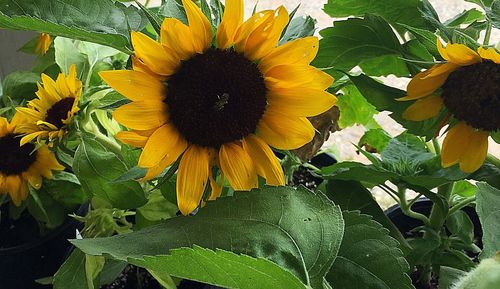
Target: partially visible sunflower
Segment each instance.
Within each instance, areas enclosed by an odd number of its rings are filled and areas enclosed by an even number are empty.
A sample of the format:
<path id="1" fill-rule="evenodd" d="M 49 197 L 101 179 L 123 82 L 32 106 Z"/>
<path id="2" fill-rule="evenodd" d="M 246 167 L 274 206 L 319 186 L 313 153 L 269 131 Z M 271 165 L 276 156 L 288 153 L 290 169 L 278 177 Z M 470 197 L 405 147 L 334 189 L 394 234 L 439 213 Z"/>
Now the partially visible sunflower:
<path id="1" fill-rule="evenodd" d="M 243 23 L 243 0 L 227 0 L 224 15 L 216 33 L 215 44 L 212 44 L 213 34 L 209 21 L 192 0 L 182 0 L 190 26 L 176 19 L 166 18 L 161 26 L 160 43 L 139 32 L 131 32 L 132 43 L 135 51 L 132 71 L 110 71 L 99 74 L 109 85 L 132 101 L 116 110 L 113 115 L 116 120 L 132 130 L 120 133 L 116 136 L 123 142 L 143 149 L 138 166 L 148 169 L 145 179 L 154 178 L 181 156 L 177 178 L 177 197 L 179 209 L 185 215 L 197 208 L 209 179 L 212 186 L 211 200 L 219 196 L 220 188 L 215 182 L 212 168 L 217 167 L 235 190 L 249 190 L 258 186 L 258 176 L 262 176 L 269 185 L 285 185 L 283 171 L 270 146 L 285 150 L 296 149 L 311 141 L 316 131 L 307 118 L 325 112 L 335 104 L 337 98 L 325 91 L 333 82 L 333 77 L 309 65 L 316 56 L 319 44 L 317 37 L 306 37 L 278 46 L 278 42 L 289 19 L 288 12 L 282 7 L 256 13 Z"/>
<path id="2" fill-rule="evenodd" d="M 18 107 L 17 110 L 27 121 L 19 125 L 18 131 L 26 135 L 21 140 L 21 144 L 27 143 L 36 138 L 38 142 L 45 140 L 51 141 L 57 138 L 61 138 L 66 132 L 66 127 L 71 121 L 75 113 L 79 111 L 78 105 L 82 90 L 82 82 L 76 77 L 76 65 L 71 65 L 68 77 L 60 73 L 55 81 L 45 74 L 41 76 L 43 84 L 38 83 L 38 91 L 36 92 L 37 98 L 28 102 L 27 107 Z"/>
<path id="3" fill-rule="evenodd" d="M 416 100 L 403 114 L 404 118 L 414 121 L 421 121 L 437 116 L 443 108 L 448 112 L 443 124 L 450 123 L 450 128 L 444 140 L 441 155 L 442 167 L 448 167 L 458 163 L 462 171 L 469 173 L 476 171 L 484 162 L 488 151 L 488 135 L 500 129 L 500 54 L 493 48 L 486 49 L 479 47 L 477 52 L 462 44 L 448 44 L 444 48 L 438 39 L 437 46 L 440 54 L 447 62 L 443 64 L 438 64 L 429 69 L 418 74 L 411 80 L 407 88 L 407 95 L 399 100 Z"/>
<path id="4" fill-rule="evenodd" d="M 40 33 L 35 48 L 35 52 L 40 55 L 45 55 L 50 47 L 52 43 L 52 38 L 49 34 L 45 33 Z"/>
<path id="5" fill-rule="evenodd" d="M 62 170 L 65 168 L 59 164 L 54 155 L 46 146 L 42 146 L 37 149 L 34 145 L 30 143 L 20 146 L 21 135 L 17 132 L 16 128 L 23 120 L 16 114 L 10 123 L 6 118 L 0 117 L 0 194 L 9 194 L 13 203 L 18 206 L 28 197 L 28 183 L 37 190 L 42 186 L 42 176 L 49 179 L 53 177 L 52 170 Z"/>

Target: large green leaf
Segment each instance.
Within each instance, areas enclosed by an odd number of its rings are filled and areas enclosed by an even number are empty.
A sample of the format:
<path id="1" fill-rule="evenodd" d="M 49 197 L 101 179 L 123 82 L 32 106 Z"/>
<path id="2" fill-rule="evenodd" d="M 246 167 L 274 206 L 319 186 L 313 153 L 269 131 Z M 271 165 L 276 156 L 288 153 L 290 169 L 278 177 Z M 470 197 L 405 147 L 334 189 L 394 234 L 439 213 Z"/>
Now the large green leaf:
<path id="1" fill-rule="evenodd" d="M 97 255 L 105 254 L 119 260 L 142 259 L 146 256 L 167 255 L 172 249 L 197 245 L 212 250 L 221 249 L 251 256 L 270 260 L 296 275 L 305 284 L 317 288 L 322 288 L 323 279 L 335 258 L 343 236 L 343 223 L 340 209 L 321 193 L 315 193 L 302 188 L 297 189 L 284 187 L 270 187 L 249 192 L 238 192 L 232 197 L 221 198 L 216 201 L 209 202 L 195 216 L 171 218 L 163 223 L 133 233 L 100 239 L 75 240 L 71 242 L 88 254 Z M 183 264 L 189 268 L 192 264 Z"/>
<path id="2" fill-rule="evenodd" d="M 340 111 L 340 117 L 338 121 L 338 125 L 342 128 L 344 128 L 358 124 L 361 125 L 366 125 L 373 121 L 373 117 L 377 112 L 374 106 L 371 104 L 361 95 L 356 87 L 352 85 L 350 85 L 343 88 L 342 89 L 343 94 L 339 94 L 337 104 L 336 104 Z"/>
<path id="3" fill-rule="evenodd" d="M 148 256 L 141 260 L 131 262 L 154 272 L 160 272 L 167 273 L 173 276 L 197 281 L 219 286 L 226 288 L 249 289 L 256 288 L 297 289 L 301 288 L 306 289 L 306 286 L 295 276 L 272 262 L 262 258 L 255 258 L 244 255 L 238 255 L 231 252 L 220 250 L 213 251 L 196 246 L 193 248 L 183 248 L 171 250 L 170 255 L 165 255 L 152 257 Z"/>
<path id="4" fill-rule="evenodd" d="M 348 0 L 328 0 L 328 2 L 324 7 L 324 11 L 331 16 L 334 17 L 362 16 L 367 13 L 378 15 L 383 17 L 392 24 L 401 23 L 415 27 L 429 29 L 430 27 L 420 15 L 420 11 L 423 7 L 421 0 L 384 0 L 370 1 Z"/>
<path id="5" fill-rule="evenodd" d="M 484 247 L 480 257 L 484 259 L 494 256 L 497 251 L 500 251 L 500 231 L 498 227 L 500 223 L 500 190 L 493 187 L 485 183 L 477 183 L 478 189 L 476 194 L 477 202 L 477 210 L 481 223 L 483 231 L 483 243 Z"/>
<path id="6" fill-rule="evenodd" d="M 81 250 L 75 249 L 68 258 L 59 269 L 54 276 L 54 289 L 66 289 L 69 285 L 73 289 L 88 289 L 88 285 L 85 273 L 85 254 L 80 251 Z"/>
<path id="7" fill-rule="evenodd" d="M 324 68 L 331 68 L 347 72 L 360 63 L 369 59 L 385 55 L 395 55 L 400 56 L 402 48 L 397 37 L 388 23 L 383 18 L 372 15 L 366 15 L 364 19 L 354 18 L 334 22 L 334 26 L 323 30 L 319 34 L 323 37 L 320 41 L 320 48 L 316 58 L 313 63 L 314 66 Z M 332 74 L 337 77 L 340 75 L 338 71 L 333 71 Z"/>
<path id="8" fill-rule="evenodd" d="M 24 30 L 31 30 L 48 33 L 56 36 L 60 36 L 93 42 L 113 47 L 124 52 L 130 52 L 129 30 L 140 31 L 146 26 L 147 20 L 142 12 L 133 6 L 127 7 L 121 3 L 109 1 L 65 0 L 52 1 L 40 0 L 0 0 L 0 27 L 5 28 Z"/>
<path id="9" fill-rule="evenodd" d="M 110 151 L 98 141 L 87 135 L 83 135 L 81 143 L 75 153 L 73 165 L 73 171 L 78 178 L 82 186 L 86 192 L 107 202 L 116 208 L 124 209 L 135 208 L 144 205 L 147 201 L 142 188 L 136 181 L 128 181 L 117 183 L 112 182 L 129 170 L 127 166 L 117 155 Z"/>
<path id="10" fill-rule="evenodd" d="M 397 227 L 389 219 L 373 197 L 370 191 L 368 190 L 358 182 L 354 181 L 329 180 L 326 187 L 326 193 L 329 198 L 341 207 L 342 210 L 347 211 L 345 210 L 351 211 L 358 210 L 362 213 L 372 216 L 379 223 L 389 230 L 391 236 L 398 240 L 403 250 L 410 250 L 409 246 Z"/>
<path id="11" fill-rule="evenodd" d="M 3 93 L 11 98 L 20 102 L 24 100 L 30 100 L 35 97 L 35 92 L 37 91 L 37 87 L 36 83 L 41 80 L 38 74 L 28 71 L 16 71 L 9 74 L 3 79 Z"/>
<path id="12" fill-rule="evenodd" d="M 357 212 L 352 212 L 344 211 L 345 229 L 344 238 L 338 256 L 326 278 L 331 285 L 337 289 L 350 289 L 354 288 L 373 289 L 414 289 L 411 280 L 407 274 L 410 268 L 401 251 L 398 242 L 387 234 L 389 232 L 378 223 L 372 220 L 370 216 L 366 215 L 362 215 Z"/>

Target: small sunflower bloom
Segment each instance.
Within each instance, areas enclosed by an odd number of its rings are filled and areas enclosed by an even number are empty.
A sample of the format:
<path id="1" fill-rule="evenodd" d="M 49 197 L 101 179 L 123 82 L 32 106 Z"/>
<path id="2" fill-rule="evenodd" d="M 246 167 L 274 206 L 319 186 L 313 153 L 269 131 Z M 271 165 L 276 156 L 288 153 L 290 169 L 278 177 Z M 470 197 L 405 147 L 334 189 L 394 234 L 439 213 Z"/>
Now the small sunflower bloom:
<path id="1" fill-rule="evenodd" d="M 52 170 L 59 171 L 65 169 L 58 162 L 53 153 L 49 151 L 48 146 L 42 146 L 37 148 L 31 143 L 20 145 L 21 136 L 16 129 L 24 120 L 17 113 L 9 124 L 6 118 L 0 117 L 0 194 L 9 194 L 13 203 L 18 207 L 27 198 L 29 189 L 28 183 L 34 188 L 39 190 L 42 185 L 42 176 L 50 180 L 53 176 Z"/>
<path id="2" fill-rule="evenodd" d="M 36 92 L 37 98 L 28 102 L 27 107 L 18 107 L 17 111 L 26 121 L 19 125 L 18 131 L 26 135 L 21 140 L 21 146 L 35 139 L 40 143 L 44 140 L 52 141 L 63 136 L 66 132 L 67 126 L 72 121 L 74 114 L 79 111 L 78 103 L 82 93 L 82 82 L 77 78 L 75 65 L 71 65 L 68 76 L 60 73 L 55 81 L 45 74 L 41 75 L 42 84 L 38 83 L 38 91 Z"/>
<path id="3" fill-rule="evenodd" d="M 493 48 L 486 49 L 480 46 L 476 52 L 463 44 L 448 44 L 444 48 L 438 38 L 437 47 L 440 54 L 446 63 L 435 65 L 429 69 L 418 74 L 409 82 L 406 96 L 398 100 L 416 100 L 403 114 L 403 118 L 414 121 L 422 121 L 437 116 L 444 108 L 447 112 L 450 127 L 444 140 L 441 155 L 442 166 L 447 168 L 458 163 L 461 170 L 467 173 L 471 173 L 477 170 L 485 161 L 488 150 L 488 138 L 491 133 L 500 130 L 500 119 L 498 115 L 500 107 L 500 54 Z"/>
<path id="4" fill-rule="evenodd" d="M 132 32 L 131 37 L 135 53 L 133 57 L 133 71 L 109 71 L 99 73 L 104 81 L 133 102 L 116 109 L 113 115 L 117 121 L 131 130 L 118 133 L 117 138 L 126 144 L 143 148 L 138 165 L 148 170 L 145 179 L 153 179 L 180 157 L 176 188 L 179 209 L 184 215 L 188 214 L 199 206 L 206 186 L 210 182 L 212 189 L 211 199 L 215 199 L 220 193 L 212 168 L 218 167 L 222 175 L 235 190 L 249 190 L 258 187 L 258 176 L 264 177 L 267 184 L 277 186 L 285 184 L 283 171 L 271 148 L 287 150 L 299 148 L 314 139 L 315 130 L 307 118 L 325 112 L 335 104 L 337 98 L 325 91 L 333 82 L 333 77 L 309 65 L 317 53 L 319 44 L 317 37 L 306 37 L 278 46 L 279 39 L 289 20 L 289 15 L 283 7 L 256 13 L 244 22 L 243 0 L 226 0 L 226 7 L 221 23 L 217 29 L 214 44 L 211 23 L 191 0 L 182 0 L 189 26 L 174 18 L 166 18 L 161 26 L 160 41 L 158 42 L 139 32 Z"/>
<path id="5" fill-rule="evenodd" d="M 49 34 L 45 33 L 40 33 L 35 48 L 35 52 L 40 55 L 45 55 L 50 47 L 52 43 L 52 38 Z"/>

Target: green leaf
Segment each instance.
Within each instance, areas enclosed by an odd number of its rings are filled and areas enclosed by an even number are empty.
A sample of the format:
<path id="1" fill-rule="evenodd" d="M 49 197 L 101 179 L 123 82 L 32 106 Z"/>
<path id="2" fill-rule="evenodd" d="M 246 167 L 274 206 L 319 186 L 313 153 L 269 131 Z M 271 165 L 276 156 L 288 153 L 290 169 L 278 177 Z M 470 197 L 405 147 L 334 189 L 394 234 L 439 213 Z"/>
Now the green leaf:
<path id="1" fill-rule="evenodd" d="M 354 288 L 377 289 L 414 289 L 411 280 L 407 274 L 410 268 L 407 262 L 403 256 L 403 252 L 399 248 L 399 243 L 394 239 L 388 235 L 388 231 L 378 223 L 372 220 L 370 216 L 366 215 L 362 215 L 357 212 L 352 212 L 344 211 L 345 229 L 345 233 L 338 256 L 326 278 L 329 283 L 336 289 L 350 289 Z"/>
<path id="2" fill-rule="evenodd" d="M 114 183 L 118 183 L 126 181 L 135 180 L 137 180 L 143 178 L 146 174 L 147 173 L 147 169 L 140 167 L 137 166 L 133 167 L 129 170 L 123 174 L 117 179 L 112 182 Z"/>
<path id="3" fill-rule="evenodd" d="M 443 251 L 437 252 L 433 257 L 431 263 L 440 266 L 445 266 L 455 268 L 466 272 L 471 270 L 476 264 L 462 251 L 457 250 L 453 249 L 448 249 Z"/>
<path id="4" fill-rule="evenodd" d="M 34 98 L 37 87 L 36 83 L 40 81 L 40 77 L 38 74 L 28 71 L 16 71 L 9 74 L 3 79 L 2 87 L 3 85 L 3 94 L 8 96 L 15 100 L 17 100 L 20 102 L 24 100 L 30 100 Z"/>
<path id="5" fill-rule="evenodd" d="M 362 61 L 359 65 L 365 74 L 373 76 L 386 76 L 393 75 L 399 77 L 406 77 L 410 75 L 410 73 L 404 60 L 402 60 L 400 55 L 395 55 L 392 54 L 388 55 L 384 55 Z"/>
<path id="6" fill-rule="evenodd" d="M 328 0 L 328 2 L 324 7 L 324 11 L 331 16 L 334 17 L 362 16 L 367 13 L 374 14 L 383 17 L 392 23 L 390 24 L 402 23 L 410 26 L 428 29 L 431 27 L 420 16 L 420 11 L 422 7 L 422 2 L 419 0 L 387 0 L 369 1 L 347 0 Z"/>
<path id="7" fill-rule="evenodd" d="M 136 210 L 136 229 L 140 229 L 149 226 L 158 224 L 162 221 L 170 218 L 176 216 L 178 209 L 176 203 L 172 203 L 166 200 L 158 189 L 149 195 L 147 204 L 141 207 Z"/>
<path id="8" fill-rule="evenodd" d="M 402 114 L 413 102 L 408 101 L 404 102 L 395 100 L 398 98 L 405 96 L 406 92 L 383 84 L 363 74 L 356 76 L 348 75 L 352 82 L 357 87 L 359 91 L 369 102 L 375 106 L 378 111 L 382 111 L 386 110 L 391 112 L 390 117 L 407 128 L 409 133 L 425 137 L 430 139 L 435 135 L 440 125 L 440 121 L 443 116 L 439 115 L 429 120 L 416 122 L 403 119 Z"/>
<path id="9" fill-rule="evenodd" d="M 113 207 L 123 209 L 136 208 L 143 205 L 147 202 L 143 191 L 140 185 L 134 181 L 128 181 L 117 183 L 112 183 L 129 169 L 126 165 L 115 153 L 111 152 L 96 140 L 87 135 L 83 135 L 80 146 L 76 149 L 73 165 L 73 170 L 86 192 L 93 196 L 97 196 L 111 204 Z"/>
<path id="10" fill-rule="evenodd" d="M 437 49 L 437 36 L 432 32 L 427 30 L 421 29 L 406 25 L 400 23 L 401 27 L 402 26 L 412 34 L 418 41 L 424 45 L 429 52 L 433 55 L 439 56 L 440 55 Z"/>
<path id="11" fill-rule="evenodd" d="M 444 23 L 446 26 L 451 27 L 458 27 L 463 24 L 470 24 L 476 21 L 480 20 L 484 20 L 485 18 L 484 14 L 480 11 L 474 8 L 472 9 L 463 11 L 463 12 L 448 20 Z"/>
<path id="12" fill-rule="evenodd" d="M 500 190 L 493 187 L 485 183 L 477 183 L 478 189 L 476 196 L 477 200 L 476 209 L 480 219 L 483 231 L 483 250 L 480 257 L 483 260 L 494 256 L 496 252 L 500 250 L 500 230 L 498 230 L 498 224 L 500 224 Z"/>
<path id="13" fill-rule="evenodd" d="M 74 64 L 77 68 L 77 76 L 79 79 L 83 79 L 87 72 L 89 68 L 86 56 L 79 51 L 78 46 L 72 39 L 62 37 L 58 37 L 54 39 L 55 55 L 55 61 L 60 68 L 63 73 L 68 74 L 70 66 Z"/>
<path id="14" fill-rule="evenodd" d="M 395 138 L 391 139 L 385 148 L 381 153 L 382 162 L 384 167 L 389 170 L 405 176 L 412 176 L 418 173 L 421 169 L 422 164 L 434 158 L 436 156 L 432 153 L 430 153 L 425 143 L 415 136 L 407 133 L 403 133 Z"/>
<path id="15" fill-rule="evenodd" d="M 66 210 L 71 209 L 78 205 L 85 203 L 88 199 L 87 194 L 83 190 L 76 176 L 70 173 L 66 172 L 59 172 L 55 174 L 53 180 L 44 180 L 43 186 L 40 190 L 49 195 L 56 201 L 64 206 Z"/>
<path id="16" fill-rule="evenodd" d="M 27 203 L 27 207 L 30 213 L 36 220 L 45 225 L 48 229 L 53 229 L 57 227 L 63 223 L 66 218 L 66 214 L 65 209 L 50 196 L 42 191 L 38 191 L 33 188 L 29 185 L 29 192 L 30 194 Z"/>
<path id="17" fill-rule="evenodd" d="M 344 128 L 358 124 L 365 125 L 372 121 L 373 117 L 377 112 L 374 106 L 369 103 L 359 92 L 355 86 L 350 85 L 342 88 L 343 94 L 339 95 L 338 96 L 337 104 L 336 104 L 340 111 L 340 117 L 338 121 L 338 125 L 342 128 Z"/>
<path id="18" fill-rule="evenodd" d="M 381 152 L 387 145 L 390 141 L 391 140 L 391 136 L 384 130 L 380 128 L 376 128 L 378 129 L 371 129 L 365 132 L 365 133 L 361 138 L 357 146 L 361 146 L 368 145 L 373 148 L 378 152 Z"/>
<path id="19" fill-rule="evenodd" d="M 165 0 L 159 9 L 158 14 L 163 17 L 168 18 L 175 18 L 181 21 L 185 24 L 188 24 L 186 13 L 183 6 L 182 5 L 181 0 Z"/>
<path id="20" fill-rule="evenodd" d="M 446 226 L 452 235 L 458 238 L 466 245 L 471 245 L 473 241 L 474 235 L 474 226 L 471 220 L 467 214 L 463 210 L 458 210 L 447 218 L 446 222 Z"/>
<path id="21" fill-rule="evenodd" d="M 455 268 L 444 266 L 440 266 L 439 271 L 439 289 L 449 289 L 453 288 L 453 284 L 457 282 L 459 278 L 463 277 L 463 276 L 467 273 L 463 271 Z"/>
<path id="22" fill-rule="evenodd" d="M 313 35 L 316 29 L 316 20 L 309 16 L 301 17 L 293 18 L 290 22 L 285 31 L 280 41 L 280 45 L 287 42 Z"/>
<path id="23" fill-rule="evenodd" d="M 470 197 L 476 195 L 477 189 L 477 187 L 466 180 L 461 180 L 454 183 L 452 193 L 453 195 L 457 195 L 465 198 Z"/>
<path id="24" fill-rule="evenodd" d="M 464 1 L 474 3 L 482 7 L 490 7 L 492 4 L 494 0 L 466 0 Z"/>
<path id="25" fill-rule="evenodd" d="M 312 65 L 322 68 L 332 68 L 347 72 L 362 62 L 369 59 L 385 55 L 393 55 L 400 56 L 402 48 L 397 37 L 388 23 L 383 18 L 372 15 L 366 15 L 364 19 L 354 18 L 334 22 L 334 26 L 320 31 L 321 38 L 319 51 Z M 337 70 L 331 73 L 338 79 L 341 74 Z"/>
<path id="26" fill-rule="evenodd" d="M 500 0 L 493 0 L 493 1 L 490 7 L 485 8 L 486 14 L 487 19 L 492 23 L 493 27 L 500 29 Z"/>
<path id="27" fill-rule="evenodd" d="M 470 175 L 469 174 L 468 179 L 471 179 L 479 181 L 483 181 L 494 187 L 498 189 L 500 189 L 500 178 L 498 177 L 500 174 L 500 167 L 499 169 L 496 165 L 489 163 L 484 163 L 479 169 Z"/>
<path id="28" fill-rule="evenodd" d="M 326 187 L 326 193 L 329 198 L 341 207 L 342 211 L 351 211 L 358 210 L 363 214 L 372 216 L 374 220 L 383 225 L 387 229 L 389 230 L 391 236 L 399 242 L 403 250 L 407 251 L 411 249 L 399 230 L 386 215 L 372 195 L 370 191 L 368 190 L 358 182 L 352 181 L 329 180 Z"/>
<path id="29" fill-rule="evenodd" d="M 218 249 L 214 251 L 196 246 L 193 248 L 184 248 L 171 250 L 169 255 L 151 257 L 147 256 L 142 260 L 131 260 L 135 264 L 153 271 L 164 272 L 176 277 L 197 281 L 227 288 L 249 289 L 256 288 L 280 288 L 284 289 L 303 288 L 307 288 L 297 277 L 272 262 L 262 258 L 253 258 L 249 256 L 236 254 Z"/>
<path id="30" fill-rule="evenodd" d="M 88 289 L 87 280 L 85 272 L 85 254 L 79 250 L 75 249 L 68 258 L 59 269 L 54 276 L 54 289 L 67 289 L 70 283 L 72 289 Z"/>
<path id="31" fill-rule="evenodd" d="M 147 22 L 144 15 L 134 6 L 127 7 L 120 3 L 115 3 L 108 1 L 64 0 L 55 1 L 33 0 L 0 0 L 0 27 L 12 29 L 31 30 L 48 33 L 55 36 L 60 36 L 92 42 L 110 46 L 127 53 L 131 53 L 129 30 L 141 31 Z"/>
<path id="32" fill-rule="evenodd" d="M 210 250 L 220 249 L 231 251 L 237 254 L 243 254 L 272 261 L 296 275 L 302 282 L 316 288 L 322 288 L 323 277 L 328 271 L 335 257 L 341 241 L 343 232 L 343 223 L 340 209 L 322 194 L 309 191 L 304 188 L 297 189 L 285 187 L 268 187 L 263 189 L 246 192 L 236 192 L 233 197 L 220 198 L 216 201 L 211 201 L 194 216 L 172 218 L 161 224 L 128 234 L 99 239 L 73 240 L 73 244 L 88 254 L 97 255 L 105 254 L 119 260 L 126 260 L 130 258 L 141 259 L 147 256 L 167 254 L 173 249 L 197 245 Z"/>
<path id="33" fill-rule="evenodd" d="M 397 174 L 393 172 L 388 171 L 383 168 L 380 168 L 373 165 L 367 165 L 356 162 L 344 161 L 322 169 L 321 170 L 322 177 L 326 179 L 347 180 L 345 181 L 352 180 L 359 181 L 373 186 L 375 185 L 382 184 L 389 180 L 397 178 Z"/>

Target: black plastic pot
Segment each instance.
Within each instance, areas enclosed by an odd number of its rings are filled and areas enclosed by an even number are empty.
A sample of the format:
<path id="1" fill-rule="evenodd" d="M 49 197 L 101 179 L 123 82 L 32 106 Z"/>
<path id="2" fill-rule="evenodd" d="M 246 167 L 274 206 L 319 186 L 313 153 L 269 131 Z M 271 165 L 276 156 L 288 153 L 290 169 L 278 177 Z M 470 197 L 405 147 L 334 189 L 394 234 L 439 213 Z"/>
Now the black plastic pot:
<path id="1" fill-rule="evenodd" d="M 0 288 L 5 289 L 47 289 L 52 287 L 36 283 L 35 280 L 53 275 L 67 258 L 67 254 L 71 245 L 67 240 L 75 238 L 75 234 L 76 230 L 79 226 L 79 222 L 69 217 L 62 225 L 43 236 L 29 242 L 15 246 L 6 248 L 0 248 Z M 86 207 L 82 206 L 77 213 L 84 213 Z"/>

